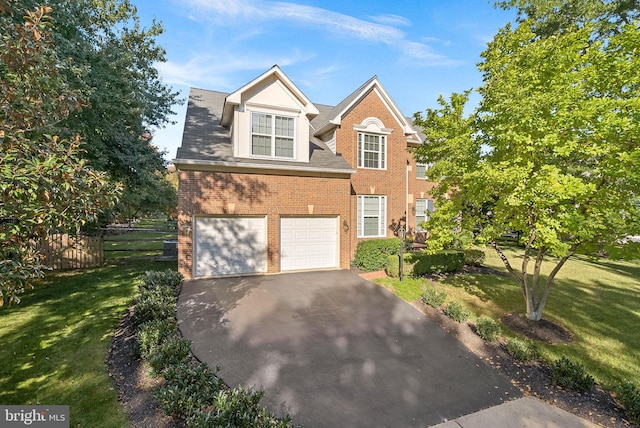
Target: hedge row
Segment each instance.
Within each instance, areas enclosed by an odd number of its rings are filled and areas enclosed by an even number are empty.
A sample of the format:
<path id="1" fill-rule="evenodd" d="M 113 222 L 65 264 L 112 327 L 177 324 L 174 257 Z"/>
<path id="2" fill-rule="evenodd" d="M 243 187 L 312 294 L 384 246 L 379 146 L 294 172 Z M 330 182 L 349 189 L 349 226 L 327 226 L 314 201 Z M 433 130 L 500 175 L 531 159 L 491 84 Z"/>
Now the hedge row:
<path id="1" fill-rule="evenodd" d="M 428 254 L 423 252 L 417 253 L 408 253 L 404 254 L 403 272 L 405 276 L 421 276 L 436 273 L 446 273 L 459 271 L 464 265 L 465 255 L 463 251 L 446 250 L 432 254 Z M 399 255 L 387 256 L 386 269 L 387 275 L 391 277 L 399 277 Z"/>
<path id="2" fill-rule="evenodd" d="M 164 377 L 165 382 L 154 391 L 154 396 L 165 413 L 186 420 L 187 427 L 255 427 L 288 428 L 293 426 L 288 418 L 280 420 L 258 403 L 263 395 L 262 391 L 247 390 L 243 388 L 228 388 L 216 374 L 204 364 L 196 362 L 190 351 L 190 342 L 181 336 L 177 328 L 177 322 L 175 317 L 177 296 L 183 279 L 181 275 L 174 271 L 169 270 L 162 272 L 147 272 L 138 288 L 138 294 L 134 299 L 133 319 L 136 324 L 140 355 L 145 359 L 151 368 L 151 375 Z"/>

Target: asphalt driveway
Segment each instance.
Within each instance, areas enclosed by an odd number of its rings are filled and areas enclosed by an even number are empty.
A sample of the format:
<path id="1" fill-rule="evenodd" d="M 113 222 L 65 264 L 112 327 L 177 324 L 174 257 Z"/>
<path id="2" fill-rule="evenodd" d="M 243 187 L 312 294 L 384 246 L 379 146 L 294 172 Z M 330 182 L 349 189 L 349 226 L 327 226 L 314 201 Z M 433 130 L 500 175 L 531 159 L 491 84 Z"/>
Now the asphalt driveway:
<path id="1" fill-rule="evenodd" d="M 324 271 L 261 276 L 188 281 L 184 284 L 178 302 L 178 322 L 183 335 L 191 341 L 194 354 L 211 368 L 220 367 L 219 375 L 231 386 L 241 385 L 263 389 L 267 392 L 261 403 L 280 415 L 289 413 L 295 423 L 310 427 L 426 427 L 502 403 L 520 396 L 520 392 L 488 365 L 469 351 L 459 342 L 414 308 L 383 288 L 347 271 Z"/>

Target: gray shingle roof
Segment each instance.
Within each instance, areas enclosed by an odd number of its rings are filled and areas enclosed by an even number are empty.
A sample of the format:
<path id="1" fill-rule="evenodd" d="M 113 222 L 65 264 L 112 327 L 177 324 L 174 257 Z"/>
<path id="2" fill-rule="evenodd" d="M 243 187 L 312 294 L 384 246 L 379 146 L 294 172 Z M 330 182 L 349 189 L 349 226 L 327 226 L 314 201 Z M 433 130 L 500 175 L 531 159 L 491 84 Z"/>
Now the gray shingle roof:
<path id="1" fill-rule="evenodd" d="M 339 155 L 335 154 L 320 140 L 311 136 L 310 147 L 310 163 L 244 158 L 238 158 L 233 155 L 231 136 L 229 130 L 220 124 L 226 93 L 195 88 L 191 88 L 189 96 L 182 144 L 173 163 L 179 164 L 206 165 L 215 165 L 229 167 L 241 167 L 263 169 L 279 169 L 286 170 L 350 174 L 355 172 L 351 166 Z M 320 111 L 320 116 L 325 116 L 330 110 L 330 106 L 317 106 Z M 313 128 L 309 134 L 313 136 Z"/>

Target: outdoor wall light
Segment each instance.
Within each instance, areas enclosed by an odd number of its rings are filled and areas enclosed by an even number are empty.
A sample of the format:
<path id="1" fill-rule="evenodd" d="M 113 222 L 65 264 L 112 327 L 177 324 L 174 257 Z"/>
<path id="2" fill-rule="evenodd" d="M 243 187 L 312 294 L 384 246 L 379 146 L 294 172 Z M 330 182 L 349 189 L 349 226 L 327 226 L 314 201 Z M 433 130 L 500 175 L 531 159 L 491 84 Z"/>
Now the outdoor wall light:
<path id="1" fill-rule="evenodd" d="M 343 229 L 346 234 L 349 230 L 349 228 L 348 224 L 346 220 L 343 220 Z"/>

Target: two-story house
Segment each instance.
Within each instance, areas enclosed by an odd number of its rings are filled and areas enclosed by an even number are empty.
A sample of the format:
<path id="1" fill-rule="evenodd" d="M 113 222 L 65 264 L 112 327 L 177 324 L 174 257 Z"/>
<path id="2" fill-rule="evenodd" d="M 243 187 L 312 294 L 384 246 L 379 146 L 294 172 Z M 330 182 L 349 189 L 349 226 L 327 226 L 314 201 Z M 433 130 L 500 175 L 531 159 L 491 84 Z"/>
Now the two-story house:
<path id="1" fill-rule="evenodd" d="M 232 93 L 225 93 L 192 88 L 189 96 L 183 139 L 174 162 L 179 172 L 179 271 L 188 278 L 224 275 L 240 275 L 316 269 L 348 269 L 359 240 L 394 236 L 400 223 L 411 233 L 421 232 L 418 225 L 434 207 L 428 193 L 434 184 L 425 177 L 426 166 L 416 164 L 409 149 L 423 142 L 420 133 L 402 113 L 377 78 L 373 77 L 335 106 L 313 104 L 277 65 Z"/>

